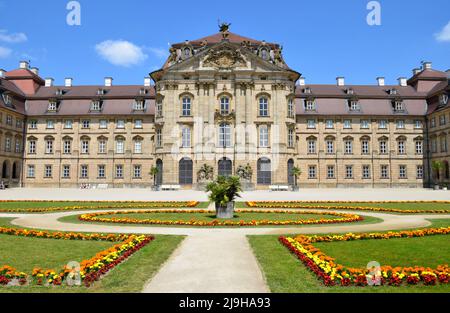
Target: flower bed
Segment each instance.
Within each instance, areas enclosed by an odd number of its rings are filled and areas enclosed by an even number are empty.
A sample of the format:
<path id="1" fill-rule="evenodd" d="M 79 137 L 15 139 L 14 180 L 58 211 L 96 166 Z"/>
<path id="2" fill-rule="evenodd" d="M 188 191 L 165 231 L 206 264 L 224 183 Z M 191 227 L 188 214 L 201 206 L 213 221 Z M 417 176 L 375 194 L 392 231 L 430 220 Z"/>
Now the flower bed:
<path id="1" fill-rule="evenodd" d="M 281 220 L 258 220 L 246 221 L 242 220 L 238 221 L 224 220 L 220 220 L 216 219 L 211 221 L 191 220 L 172 220 L 150 219 L 120 218 L 102 218 L 102 216 L 109 215 L 138 214 L 153 213 L 153 214 L 176 213 L 182 214 L 199 213 L 215 214 L 215 211 L 205 210 L 136 210 L 134 211 L 121 211 L 93 213 L 80 215 L 79 219 L 83 221 L 107 223 L 132 224 L 165 225 L 194 226 L 208 227 L 217 226 L 257 226 L 270 225 L 274 226 L 291 225 L 331 224 L 362 221 L 363 217 L 354 214 L 330 212 L 319 212 L 291 210 L 235 210 L 236 213 L 253 213 L 300 214 L 330 215 L 338 217 L 333 219 Z"/>
<path id="2" fill-rule="evenodd" d="M 342 201 L 304 201 L 300 202 L 292 201 L 250 201 L 246 203 L 248 207 L 255 208 L 284 208 L 288 209 L 299 208 L 318 209 L 333 210 L 344 210 L 367 211 L 383 212 L 400 213 L 441 213 L 441 214 L 450 213 L 450 210 L 441 209 L 439 210 L 407 210 L 391 208 L 366 207 L 362 206 L 345 206 L 345 204 L 358 203 L 362 202 Z M 450 203 L 450 201 L 364 201 L 364 203 L 441 203 L 446 204 Z M 342 206 L 311 205 L 304 205 L 307 204 L 313 204 L 316 203 L 342 203 Z"/>
<path id="3" fill-rule="evenodd" d="M 113 203 L 106 201 L 76 201 L 74 202 L 98 203 L 98 205 L 90 205 L 86 206 L 82 205 L 72 206 L 52 207 L 38 208 L 0 208 L 0 212 L 19 213 L 25 212 L 34 213 L 52 212 L 65 211 L 88 210 L 110 209 L 121 208 L 119 209 L 142 208 L 182 208 L 186 207 L 190 208 L 195 207 L 200 203 L 197 201 L 186 201 L 182 202 L 178 201 L 149 202 L 137 201 L 114 201 Z M 29 202 L 35 203 L 56 202 L 62 202 L 60 201 L 42 201 L 38 200 L 30 201 L 0 200 L 0 203 Z"/>
<path id="4" fill-rule="evenodd" d="M 279 237 L 280 242 L 288 248 L 310 270 L 327 286 L 341 285 L 342 286 L 368 286 L 368 279 L 373 279 L 368 269 L 358 268 L 350 268 L 340 264 L 336 263 L 332 257 L 325 254 L 312 244 L 319 242 L 347 241 L 354 240 L 374 240 L 398 238 L 407 238 L 428 236 L 435 235 L 446 235 L 450 234 L 450 227 L 445 228 L 434 228 L 419 230 L 382 233 L 371 233 L 336 235 L 310 236 L 300 235 L 294 238 L 290 237 Z M 421 267 L 402 267 L 380 266 L 380 279 L 379 284 L 384 285 L 398 286 L 404 284 L 414 285 L 420 283 L 425 285 L 448 284 L 450 281 L 450 267 L 447 265 L 440 265 L 435 268 Z"/>
<path id="5" fill-rule="evenodd" d="M 62 240 L 87 240 L 100 241 L 121 242 L 103 251 L 98 252 L 95 256 L 87 260 L 83 260 L 80 264 L 80 276 L 82 282 L 87 288 L 116 266 L 124 261 L 133 254 L 154 240 L 154 236 L 138 235 L 112 234 L 93 234 L 53 232 L 0 227 L 0 234 L 29 237 Z M 20 272 L 8 265 L 0 266 L 0 285 L 48 285 L 59 286 L 66 282 L 73 271 L 65 266 L 59 270 L 35 268 L 31 274 Z"/>

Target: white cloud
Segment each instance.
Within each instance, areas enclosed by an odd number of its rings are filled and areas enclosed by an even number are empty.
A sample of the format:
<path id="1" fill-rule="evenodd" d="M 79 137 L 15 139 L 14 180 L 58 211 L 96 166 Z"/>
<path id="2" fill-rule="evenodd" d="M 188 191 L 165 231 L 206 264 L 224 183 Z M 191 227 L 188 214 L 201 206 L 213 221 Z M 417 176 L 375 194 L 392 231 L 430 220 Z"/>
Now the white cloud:
<path id="1" fill-rule="evenodd" d="M 0 58 L 6 58 L 10 56 L 12 52 L 12 50 L 8 48 L 2 47 L 0 45 Z"/>
<path id="2" fill-rule="evenodd" d="M 435 37 L 437 41 L 444 42 L 450 42 L 450 21 L 440 32 L 435 34 Z"/>
<path id="3" fill-rule="evenodd" d="M 147 59 L 148 56 L 144 53 L 141 47 L 139 47 L 132 43 L 124 40 L 107 40 L 96 45 L 95 49 L 100 56 L 106 60 L 114 65 L 127 67 L 138 64 L 143 61 Z"/>
<path id="4" fill-rule="evenodd" d="M 0 41 L 6 42 L 9 43 L 19 43 L 27 41 L 28 39 L 25 33 L 8 33 L 7 30 L 1 29 L 0 30 Z"/>

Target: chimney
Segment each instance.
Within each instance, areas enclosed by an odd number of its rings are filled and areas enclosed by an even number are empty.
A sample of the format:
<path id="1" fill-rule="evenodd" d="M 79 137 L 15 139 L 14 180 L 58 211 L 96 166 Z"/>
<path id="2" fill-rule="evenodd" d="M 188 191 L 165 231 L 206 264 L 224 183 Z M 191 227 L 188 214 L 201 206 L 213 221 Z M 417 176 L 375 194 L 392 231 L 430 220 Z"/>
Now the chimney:
<path id="1" fill-rule="evenodd" d="M 5 70 L 0 68 L 0 78 L 5 78 L 6 72 Z"/>
<path id="2" fill-rule="evenodd" d="M 65 87 L 72 87 L 73 79 L 71 78 L 65 78 Z"/>
<path id="3" fill-rule="evenodd" d="M 421 71 L 421 69 L 419 68 L 414 68 L 413 71 L 413 76 L 414 76 L 420 73 Z"/>
<path id="4" fill-rule="evenodd" d="M 35 67 L 33 67 L 30 69 L 32 73 L 33 72 L 35 75 L 39 76 L 39 68 Z"/>
<path id="5" fill-rule="evenodd" d="M 29 63 L 26 61 L 20 61 L 19 64 L 19 68 L 22 69 L 28 69 L 29 67 Z"/>
<path id="6" fill-rule="evenodd" d="M 338 87 L 339 86 L 344 86 L 345 84 L 345 78 L 343 77 L 337 77 L 336 79 Z"/>
<path id="7" fill-rule="evenodd" d="M 378 86 L 385 86 L 385 78 L 383 77 L 377 77 Z"/>
<path id="8" fill-rule="evenodd" d="M 399 77 L 401 78 L 398 78 L 399 86 L 406 87 L 407 85 L 407 78 L 403 77 Z"/>
<path id="9" fill-rule="evenodd" d="M 53 85 L 54 79 L 52 78 L 46 78 L 45 81 L 45 87 L 52 87 Z"/>
<path id="10" fill-rule="evenodd" d="M 105 87 L 110 87 L 112 86 L 113 78 L 109 77 L 105 77 L 104 82 Z"/>
<path id="11" fill-rule="evenodd" d="M 299 86 L 305 86 L 305 77 L 300 77 L 298 81 Z"/>
<path id="12" fill-rule="evenodd" d="M 428 70 L 432 69 L 432 62 L 424 61 L 422 62 L 422 66 L 424 70 Z"/>
<path id="13" fill-rule="evenodd" d="M 151 85 L 151 78 L 149 77 L 145 77 L 144 80 L 144 86 L 146 87 L 150 87 Z"/>

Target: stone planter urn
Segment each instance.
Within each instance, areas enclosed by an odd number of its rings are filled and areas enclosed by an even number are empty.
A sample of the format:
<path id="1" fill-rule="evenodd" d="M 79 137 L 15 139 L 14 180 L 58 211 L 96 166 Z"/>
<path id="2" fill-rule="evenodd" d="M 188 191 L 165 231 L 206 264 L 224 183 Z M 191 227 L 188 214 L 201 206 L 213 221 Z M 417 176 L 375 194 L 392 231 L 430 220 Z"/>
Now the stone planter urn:
<path id="1" fill-rule="evenodd" d="M 223 206 L 218 203 L 215 203 L 216 213 L 216 217 L 220 219 L 231 219 L 235 216 L 234 215 L 235 202 L 228 202 L 226 206 Z"/>

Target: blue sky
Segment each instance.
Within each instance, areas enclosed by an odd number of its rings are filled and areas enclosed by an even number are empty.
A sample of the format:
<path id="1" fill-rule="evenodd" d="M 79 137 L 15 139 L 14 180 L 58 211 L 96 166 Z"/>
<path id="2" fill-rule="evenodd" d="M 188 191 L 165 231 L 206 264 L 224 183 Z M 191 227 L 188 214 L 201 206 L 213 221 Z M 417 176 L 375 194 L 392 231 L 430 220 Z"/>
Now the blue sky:
<path id="1" fill-rule="evenodd" d="M 16 68 L 19 60 L 31 60 L 31 65 L 40 68 L 42 77 L 54 77 L 57 84 L 63 84 L 64 77 L 74 77 L 74 84 L 102 84 L 104 76 L 113 76 L 115 84 L 142 84 L 144 76 L 163 64 L 168 44 L 202 37 L 218 32 L 218 18 L 232 23 L 231 31 L 255 39 L 277 42 L 283 45 L 285 58 L 290 67 L 302 73 L 309 83 L 335 83 L 336 76 L 345 76 L 349 84 L 374 84 L 376 76 L 385 76 L 387 83 L 395 83 L 399 76 L 410 76 L 412 68 L 419 66 L 422 60 L 432 61 L 434 68 L 445 70 L 450 69 L 450 0 L 415 1 L 411 0 L 381 0 L 381 26 L 369 26 L 366 21 L 368 0 L 347 0 L 343 1 L 313 0 L 245 1 L 241 0 L 213 1 L 200 0 L 192 1 L 169 1 L 135 0 L 120 1 L 102 0 L 79 0 L 81 7 L 81 26 L 69 26 L 66 22 L 68 0 L 0 0 L 0 67 L 8 70 Z M 439 32 L 441 40 L 436 39 Z"/>

